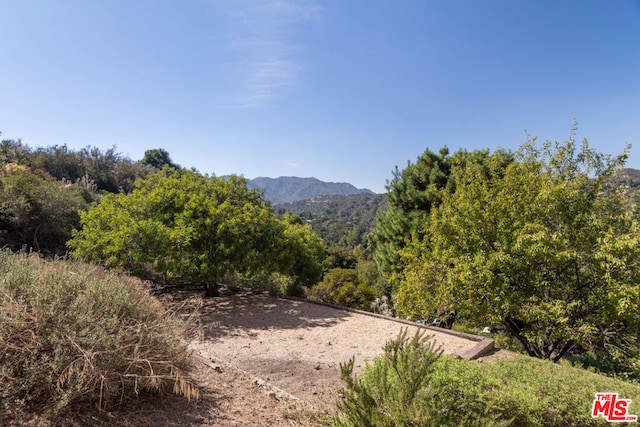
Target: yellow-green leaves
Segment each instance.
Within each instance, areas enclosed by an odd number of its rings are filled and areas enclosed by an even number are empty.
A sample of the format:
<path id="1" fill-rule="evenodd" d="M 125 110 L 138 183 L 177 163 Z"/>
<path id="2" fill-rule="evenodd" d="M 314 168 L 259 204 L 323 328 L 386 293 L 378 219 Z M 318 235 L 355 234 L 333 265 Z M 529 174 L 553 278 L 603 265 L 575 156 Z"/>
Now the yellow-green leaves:
<path id="1" fill-rule="evenodd" d="M 138 182 L 136 189 L 130 195 L 106 195 L 94 209 L 81 216 L 82 228 L 69 243 L 74 257 L 105 262 L 108 267 L 121 267 L 138 274 L 151 267 L 170 281 L 214 284 L 226 272 L 248 273 L 279 272 L 294 277 L 302 283 L 315 282 L 319 275 L 322 241 L 306 227 L 278 219 L 259 192 L 248 189 L 244 178 L 233 176 L 226 179 L 202 175 L 194 171 L 167 168 Z"/>
<path id="2" fill-rule="evenodd" d="M 563 144 L 545 144 L 541 150 L 531 141 L 518 152 L 515 161 L 504 168 L 503 153 L 492 154 L 486 165 L 470 164 L 453 167 L 456 189 L 454 193 L 443 193 L 441 204 L 431 211 L 424 237 L 412 240 L 401 253 L 406 267 L 400 274 L 398 300 L 401 312 L 424 319 L 445 308 L 481 326 L 493 322 L 518 339 L 530 354 L 538 357 L 557 359 L 576 346 L 603 351 L 611 345 L 637 340 L 640 327 L 638 313 L 640 306 L 640 244 L 638 224 L 626 210 L 621 193 L 602 191 L 605 179 L 623 163 L 626 153 L 615 158 L 595 153 L 585 141 L 579 150 L 573 140 Z M 637 352 L 637 346 L 627 348 L 629 353 Z M 609 334 L 604 340 L 602 332 L 606 330 Z"/>

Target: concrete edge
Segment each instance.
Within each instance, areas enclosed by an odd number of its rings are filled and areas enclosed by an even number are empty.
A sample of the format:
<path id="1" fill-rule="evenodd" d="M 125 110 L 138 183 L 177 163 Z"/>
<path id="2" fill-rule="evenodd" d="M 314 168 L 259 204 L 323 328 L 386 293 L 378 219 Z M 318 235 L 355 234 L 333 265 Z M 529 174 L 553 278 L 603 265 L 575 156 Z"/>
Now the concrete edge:
<path id="1" fill-rule="evenodd" d="M 495 343 L 493 339 L 488 338 L 484 338 L 471 349 L 466 352 L 460 356 L 463 359 L 470 360 L 474 360 L 489 354 L 493 352 L 495 348 Z"/>
<path id="2" fill-rule="evenodd" d="M 347 307 L 344 307 L 325 302 L 290 296 L 279 296 L 280 299 L 290 300 L 326 306 L 332 308 L 345 311 L 369 316 L 396 322 L 408 325 L 419 327 L 424 329 L 446 334 L 478 342 L 487 338 L 461 332 L 454 331 L 444 328 L 434 327 L 422 324 L 412 321 L 398 318 L 390 317 L 379 314 Z"/>

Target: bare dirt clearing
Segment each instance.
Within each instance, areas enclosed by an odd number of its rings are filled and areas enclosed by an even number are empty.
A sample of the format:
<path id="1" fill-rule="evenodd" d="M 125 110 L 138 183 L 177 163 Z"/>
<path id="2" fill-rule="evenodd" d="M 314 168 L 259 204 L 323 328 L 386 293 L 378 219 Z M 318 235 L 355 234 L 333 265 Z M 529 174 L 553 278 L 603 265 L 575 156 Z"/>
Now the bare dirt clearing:
<path id="1" fill-rule="evenodd" d="M 268 383 L 315 408 L 332 409 L 339 396 L 339 391 L 342 387 L 339 365 L 355 357 L 356 374 L 376 356 L 381 354 L 386 341 L 397 336 L 402 328 L 408 328 L 409 337 L 422 327 L 415 324 L 398 322 L 389 319 L 298 300 L 283 299 L 262 294 L 243 293 L 205 300 L 201 309 L 201 334 L 191 342 L 191 349 L 214 364 L 228 364 Z M 430 327 L 427 332 L 441 346 L 445 354 L 467 357 L 478 352 L 491 341 Z"/>

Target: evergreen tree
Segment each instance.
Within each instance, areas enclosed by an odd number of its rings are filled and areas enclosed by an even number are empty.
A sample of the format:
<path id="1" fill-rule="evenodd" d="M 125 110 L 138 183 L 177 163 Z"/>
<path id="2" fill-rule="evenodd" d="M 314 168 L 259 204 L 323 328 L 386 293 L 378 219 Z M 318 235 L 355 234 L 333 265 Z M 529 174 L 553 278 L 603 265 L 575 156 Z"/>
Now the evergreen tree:
<path id="1" fill-rule="evenodd" d="M 415 164 L 409 162 L 406 168 L 401 171 L 396 168 L 393 179 L 386 184 L 388 208 L 378 213 L 375 234 L 376 246 L 374 257 L 382 274 L 393 284 L 397 284 L 393 275 L 402 271 L 405 265 L 399 254 L 414 234 L 421 235 L 428 222 L 431 211 L 441 203 L 443 194 L 455 192 L 455 177 L 452 172 L 454 167 L 464 168 L 467 163 L 478 164 L 485 168 L 489 157 L 489 150 L 479 150 L 471 152 L 462 149 L 449 156 L 449 149 L 445 146 L 436 153 L 428 149 L 420 156 Z M 513 157 L 510 152 L 500 151 L 500 159 L 503 166 L 509 163 Z"/>

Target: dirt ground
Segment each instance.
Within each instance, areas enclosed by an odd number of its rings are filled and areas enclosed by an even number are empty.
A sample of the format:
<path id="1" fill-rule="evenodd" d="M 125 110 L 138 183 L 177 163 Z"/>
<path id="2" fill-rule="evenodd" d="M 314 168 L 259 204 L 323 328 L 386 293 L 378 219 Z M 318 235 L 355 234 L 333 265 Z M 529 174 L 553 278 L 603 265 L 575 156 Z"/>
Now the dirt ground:
<path id="1" fill-rule="evenodd" d="M 182 292 L 164 298 L 184 316 L 194 319 L 194 335 L 189 346 L 193 350 L 194 370 L 191 377 L 201 393 L 198 401 L 189 401 L 172 395 L 161 399 L 141 397 L 139 404 L 120 412 L 96 414 L 93 410 L 86 413 L 70 414 L 63 418 L 45 422 L 43 418 L 0 421 L 2 425 L 75 427 L 83 425 L 136 427 L 145 426 L 318 426 L 333 414 L 342 388 L 339 365 L 355 358 L 356 372 L 360 372 L 367 362 L 382 353 L 382 347 L 388 339 L 396 337 L 402 328 L 408 328 L 408 336 L 412 336 L 420 326 L 297 300 L 291 300 L 253 293 L 223 293 L 222 297 L 203 299 L 194 293 Z M 478 340 L 430 327 L 428 332 L 447 354 L 468 357 L 482 347 Z"/>
<path id="2" fill-rule="evenodd" d="M 340 378 L 340 365 L 355 357 L 355 372 L 359 373 L 365 364 L 381 353 L 385 342 L 399 334 L 402 328 L 408 328 L 408 336 L 412 336 L 421 327 L 397 322 L 387 319 L 296 300 L 289 300 L 261 294 L 236 294 L 205 301 L 201 309 L 201 334 L 191 342 L 191 348 L 198 354 L 214 364 L 229 364 L 279 389 L 317 409 L 333 409 L 342 385 Z M 427 331 L 442 348 L 445 354 L 461 356 L 476 346 L 478 342 L 434 328 Z"/>

